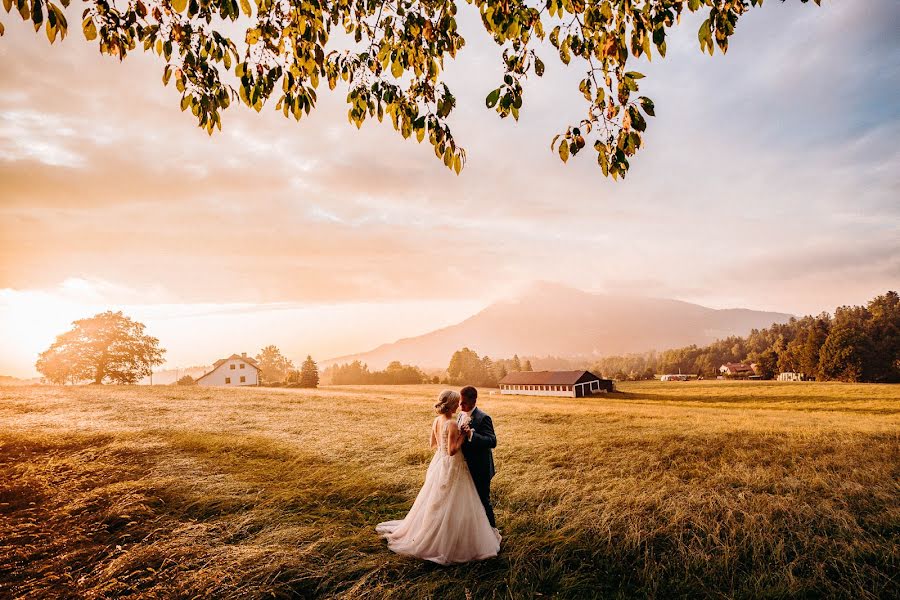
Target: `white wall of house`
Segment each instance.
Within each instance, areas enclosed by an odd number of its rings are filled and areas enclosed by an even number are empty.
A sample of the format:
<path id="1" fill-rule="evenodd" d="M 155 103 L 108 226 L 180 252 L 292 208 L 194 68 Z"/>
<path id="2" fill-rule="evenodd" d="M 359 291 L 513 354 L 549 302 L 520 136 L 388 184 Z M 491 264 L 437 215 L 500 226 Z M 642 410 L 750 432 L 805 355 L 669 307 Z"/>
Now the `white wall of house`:
<path id="1" fill-rule="evenodd" d="M 514 395 L 539 396 L 575 397 L 575 389 L 570 389 L 566 390 L 565 388 L 572 388 L 572 386 L 552 386 L 503 384 L 501 390 L 501 394 Z M 555 389 L 539 389 L 541 388 L 557 388 Z"/>
<path id="2" fill-rule="evenodd" d="M 250 386 L 258 384 L 258 370 L 252 365 L 240 359 L 228 359 L 218 367 L 197 381 L 198 385 L 205 386 L 222 386 L 231 387 Z"/>
<path id="3" fill-rule="evenodd" d="M 575 385 L 531 385 L 509 384 L 501 384 L 501 394 L 514 395 L 539 396 L 572 397 L 576 397 Z M 575 384 L 582 388 L 585 395 L 600 391 L 600 382 L 595 380 L 581 384 Z"/>
<path id="4" fill-rule="evenodd" d="M 778 377 L 778 381 L 803 381 L 803 374 L 794 372 L 781 372 Z"/>

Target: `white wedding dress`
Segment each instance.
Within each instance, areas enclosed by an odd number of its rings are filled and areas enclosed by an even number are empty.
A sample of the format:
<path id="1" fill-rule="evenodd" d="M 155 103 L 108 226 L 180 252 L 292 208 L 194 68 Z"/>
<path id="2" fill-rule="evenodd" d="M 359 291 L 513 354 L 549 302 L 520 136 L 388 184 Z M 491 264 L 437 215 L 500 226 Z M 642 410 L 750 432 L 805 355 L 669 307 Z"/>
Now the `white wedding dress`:
<path id="1" fill-rule="evenodd" d="M 501 536 L 490 524 L 471 477 L 461 450 L 452 456 L 448 453 L 449 423 L 453 420 L 440 418 L 445 422 L 438 423 L 438 448 L 427 470 L 425 482 L 404 520 L 380 523 L 375 530 L 387 540 L 389 549 L 399 554 L 412 556 L 444 565 L 495 557 L 499 551 Z"/>

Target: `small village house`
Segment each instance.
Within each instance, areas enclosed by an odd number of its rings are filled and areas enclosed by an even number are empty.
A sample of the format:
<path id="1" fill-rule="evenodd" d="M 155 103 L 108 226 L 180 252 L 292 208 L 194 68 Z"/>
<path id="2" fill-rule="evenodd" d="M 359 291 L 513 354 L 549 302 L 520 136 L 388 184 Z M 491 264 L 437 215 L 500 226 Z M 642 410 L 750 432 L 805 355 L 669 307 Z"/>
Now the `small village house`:
<path id="1" fill-rule="evenodd" d="M 217 360 L 214 364 L 213 369 L 203 375 L 196 380 L 197 385 L 206 386 L 224 386 L 228 387 L 249 386 L 259 385 L 259 368 L 256 360 L 243 353 L 241 355 L 233 354 L 228 358 Z"/>
<path id="2" fill-rule="evenodd" d="M 719 370 L 720 374 L 729 377 L 749 377 L 755 375 L 755 372 L 752 366 L 744 363 L 735 363 L 729 362 L 720 366 Z"/>
<path id="3" fill-rule="evenodd" d="M 660 381 L 666 382 L 667 381 L 689 381 L 691 377 L 689 374 L 682 374 L 665 374 L 660 377 Z"/>
<path id="4" fill-rule="evenodd" d="M 578 370 L 576 371 L 524 371 L 510 372 L 499 383 L 501 394 L 518 395 L 577 397 L 584 397 L 596 393 L 605 393 L 615 390 L 614 381 L 607 379 L 603 379 L 587 371 Z"/>

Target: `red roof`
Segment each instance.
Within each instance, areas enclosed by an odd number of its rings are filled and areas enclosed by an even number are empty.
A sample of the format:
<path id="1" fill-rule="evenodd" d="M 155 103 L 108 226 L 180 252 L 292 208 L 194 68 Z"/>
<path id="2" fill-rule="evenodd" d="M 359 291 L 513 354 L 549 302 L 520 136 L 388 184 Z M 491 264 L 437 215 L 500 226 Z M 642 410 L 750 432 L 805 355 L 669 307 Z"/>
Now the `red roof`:
<path id="1" fill-rule="evenodd" d="M 522 385 L 571 385 L 602 379 L 588 371 L 580 370 L 575 371 L 529 371 L 511 372 L 504 377 L 499 383 L 503 384 Z"/>
<path id="2" fill-rule="evenodd" d="M 727 363 L 721 366 L 724 367 L 730 371 L 736 372 L 743 371 L 753 371 L 752 366 L 746 364 L 740 363 Z"/>

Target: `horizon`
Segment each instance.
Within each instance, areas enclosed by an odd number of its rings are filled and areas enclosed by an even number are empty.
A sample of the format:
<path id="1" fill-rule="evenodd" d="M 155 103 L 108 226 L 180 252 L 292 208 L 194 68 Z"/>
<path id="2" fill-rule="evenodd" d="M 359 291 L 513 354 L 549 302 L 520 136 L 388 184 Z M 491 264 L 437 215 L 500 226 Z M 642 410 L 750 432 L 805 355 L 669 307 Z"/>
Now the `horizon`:
<path id="1" fill-rule="evenodd" d="M 522 119 L 513 124 L 484 109 L 484 97 L 500 74 L 498 52 L 470 14 L 459 22 L 468 43 L 445 72 L 457 96 L 456 136 L 468 152 L 468 167 L 458 176 L 449 173 L 425 147 L 401 139 L 388 126 L 367 124 L 359 132 L 346 122 L 342 93 L 322 94 L 317 109 L 300 123 L 286 120 L 268 106 L 259 114 L 238 107 L 224 115 L 223 131 L 209 138 L 179 107 L 175 91 L 160 85 L 161 61 L 138 52 L 121 63 L 98 55 L 75 26 L 62 45 L 49 46 L 44 36 L 10 21 L 0 43 L 0 238 L 0 374 L 33 378 L 35 359 L 73 320 L 116 309 L 142 322 L 168 352 L 162 369 L 204 365 L 233 352 L 255 353 L 272 343 L 296 361 L 309 353 L 319 360 L 351 355 L 459 322 L 489 305 L 545 280 L 595 293 L 676 299 L 713 308 L 747 308 L 802 316 L 864 303 L 900 282 L 900 146 L 900 105 L 886 100 L 900 92 L 900 41 L 892 33 L 900 22 L 897 3 L 813 5 L 769 3 L 743 16 L 726 55 L 704 56 L 696 45 L 697 15 L 688 15 L 672 30 L 666 59 L 634 62 L 648 76 L 642 89 L 657 103 L 641 152 L 624 182 L 606 181 L 589 157 L 562 164 L 547 148 L 561 124 L 581 110 L 571 85 L 579 70 L 548 62 L 545 78 L 527 81 Z"/>
<path id="2" fill-rule="evenodd" d="M 40 298 L 33 293 L 17 298 L 6 290 L 0 290 L 0 306 L 11 306 L 18 303 L 27 304 L 30 310 L 41 310 L 42 314 L 52 313 L 54 317 L 36 336 L 32 321 L 14 322 L 7 317 L 12 311 L 0 312 L 0 328 L 14 335 L 30 332 L 29 344 L 36 349 L 30 364 L 25 362 L 26 353 L 18 352 L 23 358 L 21 371 L 7 368 L 0 375 L 26 379 L 40 377 L 33 365 L 38 353 L 50 345 L 57 335 L 70 328 L 71 321 L 92 316 L 108 310 L 119 311 L 145 324 L 149 335 L 159 338 L 161 347 L 167 350 L 166 361 L 153 372 L 209 366 L 216 360 L 234 353 L 246 352 L 248 356 L 256 356 L 261 348 L 271 343 L 279 347 L 286 356 L 297 364 L 309 353 L 320 365 L 368 353 L 383 346 L 436 331 L 465 321 L 498 304 L 516 301 L 542 286 L 559 286 L 588 294 L 622 299 L 641 298 L 683 302 L 715 310 L 747 310 L 766 313 L 777 313 L 799 318 L 808 314 L 833 313 L 834 308 L 804 314 L 735 306 L 706 306 L 680 299 L 628 294 L 610 294 L 600 291 L 583 290 L 556 282 L 536 281 L 520 290 L 520 294 L 497 298 L 485 305 L 475 303 L 471 311 L 452 319 L 449 312 L 425 312 L 418 321 L 414 321 L 410 333 L 393 337 L 375 338 L 380 332 L 389 337 L 397 329 L 393 323 L 385 323 L 381 329 L 374 329 L 362 338 L 345 337 L 336 345 L 329 345 L 327 339 L 335 320 L 347 315 L 358 316 L 368 314 L 377 319 L 377 312 L 396 309 L 397 303 L 324 305 L 317 310 L 308 306 L 288 303 L 265 305 L 240 304 L 222 305 L 189 305 L 141 304 L 106 306 L 99 304 L 79 304 L 70 297 L 63 305 L 51 307 L 43 305 Z M 268 332 L 245 338 L 232 349 L 227 340 L 214 334 L 226 321 L 234 324 L 239 317 L 256 321 L 286 315 L 291 315 L 294 328 L 312 324 L 318 327 L 313 338 L 320 348 L 338 348 L 332 352 L 317 353 L 308 351 L 305 346 L 289 341 L 294 334 L 291 328 L 276 335 Z M 193 339 L 199 332 L 195 328 L 186 333 L 182 325 L 185 321 L 201 325 L 199 333 L 211 336 L 206 343 L 198 346 Z M 90 289 L 87 281 L 69 281 L 64 287 L 69 291 L 83 292 Z M 0 350 L 0 365 L 15 364 L 5 345 Z M 446 308 L 442 303 L 430 303 L 436 311 Z M 670 348 L 649 348 L 645 351 L 662 351 Z M 44 300 L 55 301 L 55 296 L 49 293 Z M 220 349 L 217 355 L 208 350 L 212 347 Z M 609 356 L 621 353 L 603 353 L 596 356 Z M 562 358 L 584 358 L 574 354 Z M 431 369 L 438 365 L 417 365 Z M 445 318 L 445 322 L 433 322 L 437 318 Z M 69 320 L 66 311 L 75 316 Z"/>

